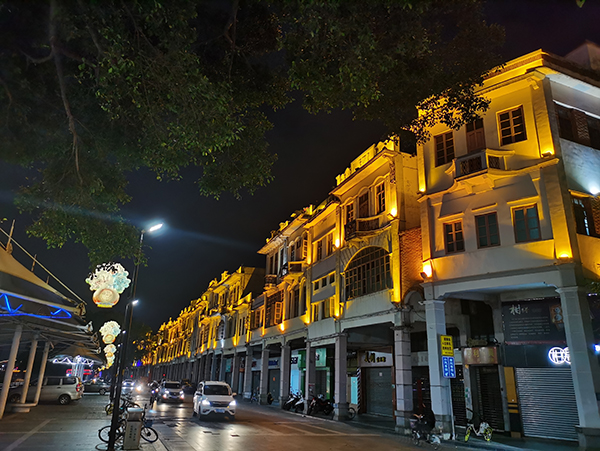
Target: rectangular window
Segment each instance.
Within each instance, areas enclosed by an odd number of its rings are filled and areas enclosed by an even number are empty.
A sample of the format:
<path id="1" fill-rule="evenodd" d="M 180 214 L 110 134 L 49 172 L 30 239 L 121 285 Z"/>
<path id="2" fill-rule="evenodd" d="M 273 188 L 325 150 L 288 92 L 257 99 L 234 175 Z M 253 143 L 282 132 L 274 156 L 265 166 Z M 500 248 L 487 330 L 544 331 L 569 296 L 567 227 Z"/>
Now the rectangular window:
<path id="1" fill-rule="evenodd" d="M 451 162 L 454 158 L 454 151 L 453 132 L 446 132 L 448 133 L 441 134 L 434 137 L 436 156 L 436 166 L 440 166 L 447 163 Z"/>
<path id="2" fill-rule="evenodd" d="M 457 252 L 464 251 L 464 240 L 462 228 L 462 221 L 459 221 L 451 223 L 444 223 L 444 233 L 446 248 L 446 253 L 453 253 Z"/>
<path id="3" fill-rule="evenodd" d="M 590 146 L 596 149 L 600 149 L 600 121 L 599 119 L 588 116 L 587 119 L 588 130 L 590 143 Z"/>
<path id="4" fill-rule="evenodd" d="M 499 232 L 496 212 L 478 216 L 475 217 L 477 232 L 478 248 L 482 248 L 495 246 L 499 246 L 500 244 Z"/>
<path id="5" fill-rule="evenodd" d="M 569 140 L 573 141 L 574 139 L 573 124 L 572 119 L 571 110 L 564 107 L 560 105 L 556 105 L 556 110 L 558 121 L 559 129 L 559 133 L 560 137 Z"/>
<path id="6" fill-rule="evenodd" d="M 316 244 L 316 261 L 318 261 L 322 259 L 323 257 L 323 241 L 321 238 Z"/>
<path id="7" fill-rule="evenodd" d="M 331 284 L 335 283 L 335 273 L 332 273 L 329 277 L 329 283 Z"/>
<path id="8" fill-rule="evenodd" d="M 325 287 L 326 285 L 327 287 L 327 277 L 325 277 L 321 279 L 321 288 Z"/>
<path id="9" fill-rule="evenodd" d="M 572 200 L 576 223 L 576 229 L 577 233 L 589 236 L 596 236 L 591 203 L 590 198 L 572 197 Z"/>
<path id="10" fill-rule="evenodd" d="M 323 303 L 323 318 L 330 318 L 331 316 L 331 298 L 327 298 Z"/>
<path id="11" fill-rule="evenodd" d="M 313 304 L 312 307 L 312 321 L 315 322 L 319 320 L 319 316 L 320 304 Z"/>
<path id="12" fill-rule="evenodd" d="M 279 324 L 282 322 L 283 306 L 283 302 L 276 302 L 275 305 L 274 320 L 274 324 Z"/>
<path id="13" fill-rule="evenodd" d="M 475 152 L 483 149 L 486 147 L 485 142 L 485 136 L 483 126 L 483 121 L 481 118 L 466 125 L 467 151 L 470 152 Z"/>
<path id="14" fill-rule="evenodd" d="M 385 206 L 385 187 L 384 183 L 382 183 L 376 187 L 377 210 L 377 214 L 380 214 L 384 212 L 386 207 Z"/>
<path id="15" fill-rule="evenodd" d="M 352 204 L 350 204 L 346 206 L 346 223 L 350 223 L 350 222 L 354 221 L 354 205 Z"/>
<path id="16" fill-rule="evenodd" d="M 295 261 L 295 246 L 292 244 L 290 247 L 290 261 L 293 262 Z"/>
<path id="17" fill-rule="evenodd" d="M 299 288 L 295 288 L 290 294 L 291 301 L 290 306 L 290 318 L 294 318 L 299 316 L 299 303 L 300 293 Z"/>
<path id="18" fill-rule="evenodd" d="M 318 280 L 314 282 L 313 283 L 313 292 L 318 290 L 319 288 L 319 280 Z"/>
<path id="19" fill-rule="evenodd" d="M 369 193 L 367 192 L 360 196 L 359 195 L 358 217 L 360 218 L 364 218 L 369 217 Z"/>
<path id="20" fill-rule="evenodd" d="M 333 254 L 333 234 L 328 234 L 326 240 L 327 238 L 327 254 L 328 256 Z"/>
<path id="21" fill-rule="evenodd" d="M 522 207 L 513 209 L 513 214 L 515 237 L 516 242 L 524 242 L 540 240 L 541 237 L 537 205 Z"/>
<path id="22" fill-rule="evenodd" d="M 526 140 L 525 125 L 522 105 L 512 110 L 501 113 L 498 115 L 499 121 L 500 136 L 501 140 L 501 145 L 505 145 Z"/>
<path id="23" fill-rule="evenodd" d="M 306 235 L 306 233 L 302 238 L 302 258 L 303 260 L 307 258 L 308 246 L 308 241 Z"/>

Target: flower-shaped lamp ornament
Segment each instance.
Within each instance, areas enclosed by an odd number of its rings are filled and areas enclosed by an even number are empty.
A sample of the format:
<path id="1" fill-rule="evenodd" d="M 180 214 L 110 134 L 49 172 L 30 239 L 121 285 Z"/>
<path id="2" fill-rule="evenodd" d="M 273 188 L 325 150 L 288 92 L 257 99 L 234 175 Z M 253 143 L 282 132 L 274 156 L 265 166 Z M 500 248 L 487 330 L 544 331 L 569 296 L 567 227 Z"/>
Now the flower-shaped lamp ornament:
<path id="1" fill-rule="evenodd" d="M 90 290 L 94 291 L 93 300 L 98 307 L 106 308 L 110 308 L 117 304 L 119 300 L 119 295 L 130 285 L 131 281 L 127 276 L 130 275 L 120 263 L 103 263 L 97 266 L 94 272 L 85 280 L 90 286 Z"/>
<path id="2" fill-rule="evenodd" d="M 105 345 L 104 350 L 105 354 L 107 358 L 111 358 L 112 356 L 114 359 L 114 355 L 116 352 L 116 346 L 112 344 L 110 344 L 106 346 Z"/>
<path id="3" fill-rule="evenodd" d="M 107 321 L 99 330 L 100 334 L 102 335 L 102 339 L 105 344 L 110 344 L 114 342 L 116 338 L 119 334 L 121 330 L 119 324 L 115 321 Z"/>

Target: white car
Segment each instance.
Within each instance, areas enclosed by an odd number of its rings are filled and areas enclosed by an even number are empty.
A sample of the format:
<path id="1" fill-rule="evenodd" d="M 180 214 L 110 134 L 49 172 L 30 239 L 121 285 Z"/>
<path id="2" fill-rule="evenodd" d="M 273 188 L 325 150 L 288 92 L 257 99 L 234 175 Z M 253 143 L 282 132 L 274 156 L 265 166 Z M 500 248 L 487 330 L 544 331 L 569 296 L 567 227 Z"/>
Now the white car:
<path id="1" fill-rule="evenodd" d="M 214 381 L 204 381 L 199 383 L 193 399 L 193 416 L 219 415 L 228 416 L 232 421 L 235 417 L 236 407 L 235 395 L 228 384 L 224 382 Z"/>

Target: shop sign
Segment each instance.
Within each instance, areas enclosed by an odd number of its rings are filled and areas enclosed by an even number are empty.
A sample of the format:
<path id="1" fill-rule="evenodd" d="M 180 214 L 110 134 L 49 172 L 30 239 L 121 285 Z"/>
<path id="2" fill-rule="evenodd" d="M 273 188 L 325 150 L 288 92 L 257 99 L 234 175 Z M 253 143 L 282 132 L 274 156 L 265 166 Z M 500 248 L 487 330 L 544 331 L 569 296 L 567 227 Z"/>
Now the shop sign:
<path id="1" fill-rule="evenodd" d="M 392 366 L 392 353 L 370 352 L 363 352 L 359 354 L 360 358 L 359 362 L 359 366 L 364 367 L 377 367 L 381 366 L 386 367 Z"/>
<path id="2" fill-rule="evenodd" d="M 477 347 L 465 348 L 462 350 L 463 364 L 472 365 L 487 365 L 498 364 L 497 347 L 493 346 L 487 347 Z"/>
<path id="3" fill-rule="evenodd" d="M 252 362 L 252 371 L 260 371 L 261 369 L 261 367 L 262 359 L 253 359 Z"/>
<path id="4" fill-rule="evenodd" d="M 326 367 L 327 365 L 327 348 L 317 348 L 315 351 L 315 366 L 318 367 Z"/>
<path id="5" fill-rule="evenodd" d="M 442 335 L 440 336 L 441 348 L 441 355 L 444 356 L 448 356 L 452 357 L 454 356 L 454 352 L 453 341 L 452 336 L 446 335 Z"/>
<path id="6" fill-rule="evenodd" d="M 503 303 L 502 312 L 505 340 L 506 344 L 511 345 L 566 343 L 563 315 L 560 298 L 551 298 L 542 300 L 523 300 Z"/>
<path id="7" fill-rule="evenodd" d="M 444 356 L 442 356 L 442 363 L 443 377 L 446 378 L 456 378 L 456 373 L 454 357 Z"/>
<path id="8" fill-rule="evenodd" d="M 570 358 L 570 353 L 568 347 L 560 348 L 562 347 L 552 347 L 548 352 L 548 360 L 555 365 L 571 365 Z"/>
<path id="9" fill-rule="evenodd" d="M 270 369 L 274 369 L 279 368 L 279 358 L 273 358 L 268 360 L 268 368 Z"/>

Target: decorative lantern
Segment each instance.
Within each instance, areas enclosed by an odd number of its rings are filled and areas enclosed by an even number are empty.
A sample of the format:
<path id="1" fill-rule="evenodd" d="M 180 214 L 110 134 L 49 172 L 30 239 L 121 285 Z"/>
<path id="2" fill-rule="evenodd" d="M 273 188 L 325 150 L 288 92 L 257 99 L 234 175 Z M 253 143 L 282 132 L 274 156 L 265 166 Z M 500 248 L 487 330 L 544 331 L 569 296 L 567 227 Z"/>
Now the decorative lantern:
<path id="1" fill-rule="evenodd" d="M 112 344 L 110 344 L 105 347 L 104 348 L 105 356 L 106 354 L 107 358 L 113 357 L 116 351 L 116 346 Z"/>
<path id="2" fill-rule="evenodd" d="M 131 281 L 127 277 L 129 273 L 125 270 L 123 266 L 118 263 L 110 263 L 101 264 L 97 266 L 95 270 L 85 281 L 90 285 L 90 290 L 94 291 L 93 300 L 99 307 L 106 308 L 110 308 L 118 303 L 120 294 L 130 285 Z"/>
<path id="3" fill-rule="evenodd" d="M 107 321 L 99 330 L 100 334 L 101 333 L 104 344 L 109 344 L 113 343 L 120 332 L 120 327 L 118 323 L 114 321 Z"/>

